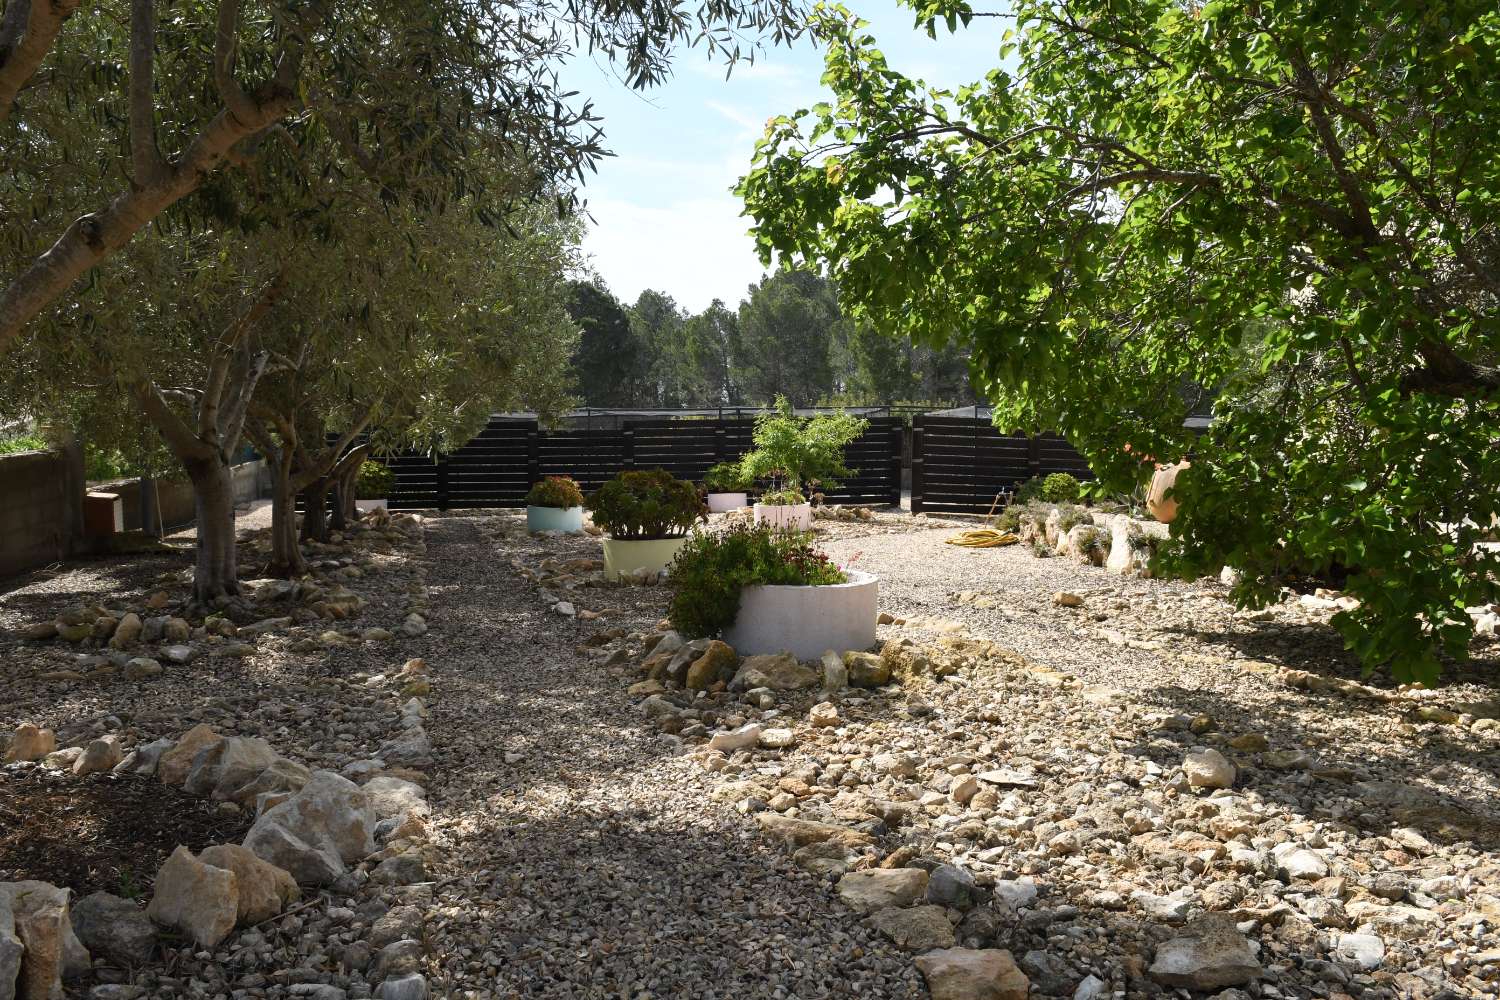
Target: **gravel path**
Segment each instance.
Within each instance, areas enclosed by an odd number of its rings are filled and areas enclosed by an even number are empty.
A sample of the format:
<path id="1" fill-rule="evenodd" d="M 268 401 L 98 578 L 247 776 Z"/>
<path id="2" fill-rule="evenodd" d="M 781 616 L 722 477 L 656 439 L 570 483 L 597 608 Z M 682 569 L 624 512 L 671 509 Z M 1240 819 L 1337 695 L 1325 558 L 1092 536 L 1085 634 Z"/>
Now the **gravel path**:
<path id="1" fill-rule="evenodd" d="M 925 995 L 915 969 L 828 899 L 818 880 L 794 867 L 785 853 L 753 836 L 754 824 L 708 798 L 714 778 L 682 756 L 675 740 L 641 730 L 638 711 L 619 683 L 572 648 L 595 629 L 551 613 L 482 533 L 482 519 L 450 516 L 429 521 L 430 584 L 443 651 L 431 653 L 436 688 L 429 728 L 440 758 L 433 793 L 436 839 L 445 848 L 450 884 L 436 902 L 443 919 L 428 930 L 439 971 L 432 978 L 456 997 L 913 997 Z M 597 556 L 597 540 L 547 540 L 545 551 Z M 635 593 L 664 604 L 665 594 L 633 587 Z"/>

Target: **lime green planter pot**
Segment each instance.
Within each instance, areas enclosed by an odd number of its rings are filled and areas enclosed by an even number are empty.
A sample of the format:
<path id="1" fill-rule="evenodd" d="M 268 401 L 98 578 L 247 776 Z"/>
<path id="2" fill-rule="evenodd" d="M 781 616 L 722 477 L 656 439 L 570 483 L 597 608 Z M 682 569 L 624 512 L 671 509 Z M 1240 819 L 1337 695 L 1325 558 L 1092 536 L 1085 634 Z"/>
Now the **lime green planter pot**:
<path id="1" fill-rule="evenodd" d="M 657 572 L 666 568 L 687 541 L 685 536 L 676 538 L 641 540 L 624 540 L 609 538 L 603 540 L 605 579 L 612 581 L 641 569 Z"/>

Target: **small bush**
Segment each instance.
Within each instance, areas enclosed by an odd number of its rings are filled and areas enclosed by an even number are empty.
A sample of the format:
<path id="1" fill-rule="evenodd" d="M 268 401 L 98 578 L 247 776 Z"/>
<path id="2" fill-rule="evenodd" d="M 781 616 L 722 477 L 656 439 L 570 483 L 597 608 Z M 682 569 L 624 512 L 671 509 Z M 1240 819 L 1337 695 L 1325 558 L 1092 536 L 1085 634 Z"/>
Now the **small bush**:
<path id="1" fill-rule="evenodd" d="M 773 506 L 788 505 L 800 505 L 808 502 L 806 497 L 796 489 L 789 488 L 767 492 L 760 497 L 760 504 Z"/>
<path id="2" fill-rule="evenodd" d="M 356 483 L 356 495 L 358 499 L 367 500 L 387 498 L 395 485 L 395 477 L 388 467 L 378 462 L 366 461 L 361 464 Z"/>
<path id="3" fill-rule="evenodd" d="M 1045 538 L 1038 538 L 1032 542 L 1032 551 L 1034 556 L 1038 558 L 1051 558 L 1055 553 L 1052 547 L 1047 544 Z"/>
<path id="4" fill-rule="evenodd" d="M 735 622 L 739 609 L 742 588 L 753 585 L 828 585 L 846 582 L 847 575 L 811 544 L 811 535 L 775 530 L 766 525 L 739 524 L 717 534 L 701 534 L 689 540 L 678 553 L 669 570 L 674 594 L 668 615 L 674 629 L 689 639 L 715 637 Z"/>
<path id="5" fill-rule="evenodd" d="M 22 452 L 47 450 L 50 445 L 40 436 L 33 433 L 19 433 L 10 436 L 0 437 L 0 454 L 17 454 Z"/>
<path id="6" fill-rule="evenodd" d="M 1012 505 L 1026 505 L 1042 499 L 1043 481 L 1039 478 L 1034 477 L 1023 482 L 1016 488 L 1013 494 Z"/>
<path id="7" fill-rule="evenodd" d="M 1051 503 L 1070 503 L 1075 502 L 1081 497 L 1081 484 L 1075 477 L 1067 473 L 1060 472 L 1048 475 L 1041 483 L 1040 492 L 1041 499 Z"/>
<path id="8" fill-rule="evenodd" d="M 809 419 L 799 418 L 786 398 L 777 396 L 772 411 L 757 415 L 753 434 L 754 449 L 742 457 L 741 463 L 744 474 L 754 480 L 769 479 L 773 488 L 810 489 L 817 487 L 834 488 L 856 473 L 845 465 L 843 455 L 845 448 L 868 429 L 868 420 L 843 413 L 819 415 Z"/>
<path id="9" fill-rule="evenodd" d="M 675 478 L 663 469 L 623 472 L 589 497 L 586 503 L 595 523 L 613 538 L 621 540 L 647 540 L 680 537 L 686 534 L 698 520 L 706 518 L 706 512 L 695 485 Z"/>
<path id="10" fill-rule="evenodd" d="M 709 468 L 702 479 L 700 486 L 705 493 L 730 493 L 747 492 L 753 485 L 753 479 L 745 475 L 740 462 L 722 462 Z"/>
<path id="11" fill-rule="evenodd" d="M 585 500 L 578 484 L 569 476 L 548 476 L 533 485 L 527 496 L 526 501 L 529 506 L 564 509 L 581 506 Z"/>
<path id="12" fill-rule="evenodd" d="M 1015 502 L 1005 508 L 995 519 L 995 525 L 999 530 L 1015 532 L 1019 530 L 1022 520 L 1028 516 L 1034 517 L 1040 522 L 1044 522 L 1050 510 L 1049 506 L 1038 501 Z"/>
<path id="13" fill-rule="evenodd" d="M 1074 527 L 1080 524 L 1087 524 L 1092 523 L 1092 513 L 1087 508 L 1077 505 L 1064 503 L 1058 505 L 1057 509 L 1059 513 L 1059 532 L 1065 534 Z"/>

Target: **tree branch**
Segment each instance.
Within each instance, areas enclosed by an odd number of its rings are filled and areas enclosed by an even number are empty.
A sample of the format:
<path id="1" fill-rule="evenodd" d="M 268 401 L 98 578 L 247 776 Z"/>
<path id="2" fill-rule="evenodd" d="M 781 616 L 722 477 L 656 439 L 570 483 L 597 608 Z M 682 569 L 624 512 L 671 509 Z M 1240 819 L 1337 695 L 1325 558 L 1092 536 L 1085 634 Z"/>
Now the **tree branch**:
<path id="1" fill-rule="evenodd" d="M 173 454 L 184 463 L 209 461 L 215 456 L 215 449 L 195 435 L 191 427 L 167 402 L 158 386 L 149 380 L 136 384 L 134 392 L 145 416 L 157 429 Z"/>
<path id="2" fill-rule="evenodd" d="M 8 0 L 4 14 L 0 19 L 0 125 L 8 120 L 18 93 L 35 72 L 52 48 L 64 22 L 80 7 L 81 0 Z"/>
<path id="3" fill-rule="evenodd" d="M 1457 399 L 1477 399 L 1492 398 L 1500 393 L 1500 368 L 1477 365 L 1461 357 L 1445 344 L 1425 339 L 1417 346 L 1426 366 L 1402 376 L 1400 386 L 1403 393 L 1419 393 L 1451 397 Z"/>
<path id="4" fill-rule="evenodd" d="M 129 143 L 134 183 L 142 186 L 156 183 L 165 169 L 165 162 L 158 150 L 155 125 L 154 68 L 155 44 L 155 21 L 154 0 L 131 0 L 128 92 L 129 96 Z"/>

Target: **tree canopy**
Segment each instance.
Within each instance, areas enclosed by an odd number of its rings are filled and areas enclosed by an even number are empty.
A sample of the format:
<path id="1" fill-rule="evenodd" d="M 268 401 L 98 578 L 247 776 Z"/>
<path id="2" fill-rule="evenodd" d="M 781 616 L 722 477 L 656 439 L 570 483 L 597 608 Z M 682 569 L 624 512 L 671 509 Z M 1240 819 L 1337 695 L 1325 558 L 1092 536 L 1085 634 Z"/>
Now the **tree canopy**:
<path id="1" fill-rule="evenodd" d="M 927 30 L 1004 29 L 1003 67 L 954 92 L 931 89 L 891 68 L 862 24 L 841 7 L 822 8 L 815 20 L 834 100 L 772 120 L 741 188 L 763 251 L 828 266 L 851 310 L 883 330 L 937 345 L 956 335 L 972 347 L 977 378 L 1003 424 L 1061 430 L 1115 486 L 1138 482 L 1142 454 L 1170 460 L 1192 453 L 1193 467 L 1179 479 L 1178 567 L 1187 572 L 1240 568 L 1239 598 L 1254 604 L 1273 598 L 1286 570 L 1345 573 L 1360 606 L 1335 618 L 1348 643 L 1370 666 L 1387 665 L 1400 679 L 1435 677 L 1443 655 L 1462 659 L 1473 627 L 1465 609 L 1497 600 L 1497 555 L 1477 546 L 1500 506 L 1500 345 L 1495 302 L 1500 289 L 1500 10 L 1469 0 L 1180 4 L 1174 0 L 1019 0 L 1002 14 L 951 0 L 915 4 Z M 1212 429 L 1197 440 L 1182 423 L 1201 392 L 1216 397 Z"/>

